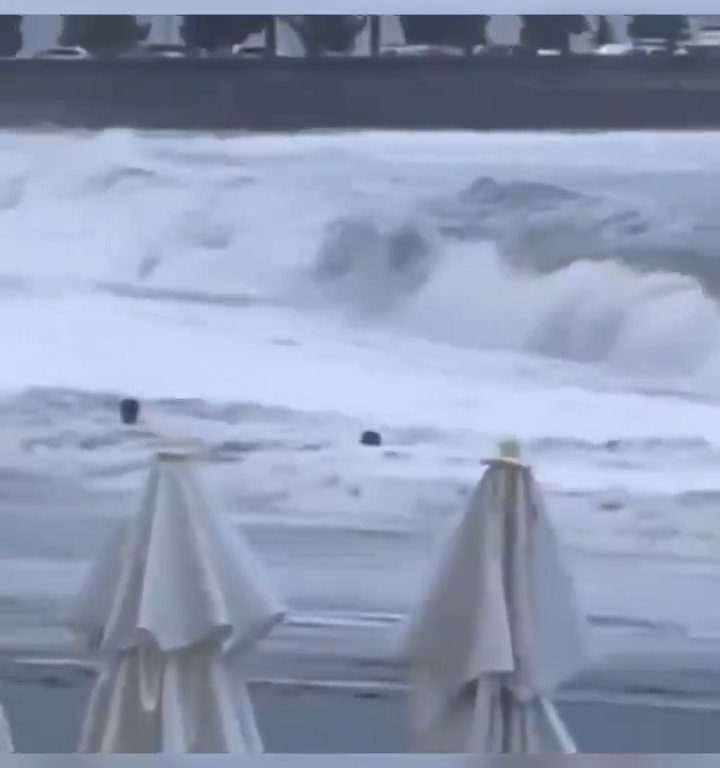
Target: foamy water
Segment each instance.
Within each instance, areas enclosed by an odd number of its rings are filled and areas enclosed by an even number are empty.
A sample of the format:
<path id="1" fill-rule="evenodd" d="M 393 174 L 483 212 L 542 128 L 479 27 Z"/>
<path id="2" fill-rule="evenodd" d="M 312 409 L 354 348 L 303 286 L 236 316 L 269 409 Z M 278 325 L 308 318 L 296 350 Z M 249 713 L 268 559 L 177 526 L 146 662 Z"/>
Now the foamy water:
<path id="1" fill-rule="evenodd" d="M 149 135 L 118 131 L 99 134 L 3 134 L 0 138 L 0 322 L 5 330 L 0 385 L 5 439 L 0 449 L 0 480 L 5 486 L 2 599 L 10 606 L 2 629 L 10 639 L 21 624 L 54 632 L 62 608 L 113 517 L 126 511 L 116 500 L 136 489 L 152 444 L 116 430 L 113 393 L 136 393 L 149 400 L 150 421 L 191 433 L 244 461 L 214 468 L 214 482 L 256 539 L 303 626 L 385 625 L 416 599 L 424 563 L 481 469 L 477 460 L 509 433 L 522 439 L 543 483 L 601 646 L 616 651 L 718 644 L 720 616 L 713 597 L 718 584 L 720 459 L 720 332 L 715 195 L 720 179 L 720 136 L 704 135 L 533 136 L 376 134 L 298 137 Z M 355 447 L 360 428 L 379 426 L 387 436 L 389 455 Z M 237 448 L 238 439 L 255 443 L 256 452 Z"/>

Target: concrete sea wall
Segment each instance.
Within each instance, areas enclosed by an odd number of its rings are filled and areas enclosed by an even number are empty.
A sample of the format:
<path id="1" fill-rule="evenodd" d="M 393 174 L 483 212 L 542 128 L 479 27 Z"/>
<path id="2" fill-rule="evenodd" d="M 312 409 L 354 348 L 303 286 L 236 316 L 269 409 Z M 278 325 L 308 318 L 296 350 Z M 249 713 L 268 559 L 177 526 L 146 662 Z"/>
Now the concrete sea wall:
<path id="1" fill-rule="evenodd" d="M 611 57 L 583 56 L 526 58 L 511 56 L 470 58 L 335 58 L 217 59 L 0 60 L 0 127 L 38 127 L 56 125 L 79 128 L 127 127 L 168 129 L 278 131 L 357 129 L 591 130 L 620 129 L 707 129 L 720 127 L 720 60 L 686 57 Z"/>

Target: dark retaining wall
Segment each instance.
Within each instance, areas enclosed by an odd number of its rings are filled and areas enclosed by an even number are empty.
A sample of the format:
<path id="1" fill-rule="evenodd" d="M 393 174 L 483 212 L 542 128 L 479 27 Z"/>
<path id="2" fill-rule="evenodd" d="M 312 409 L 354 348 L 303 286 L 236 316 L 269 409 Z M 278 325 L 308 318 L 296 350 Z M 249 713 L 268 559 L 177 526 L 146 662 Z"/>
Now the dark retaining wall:
<path id="1" fill-rule="evenodd" d="M 38 127 L 47 124 L 89 128 L 120 127 L 179 129 L 293 131 L 308 129 L 559 129 L 720 128 L 720 60 L 685 57 L 630 58 L 585 56 L 526 58 L 500 56 L 494 57 L 428 59 L 414 58 L 228 59 L 19 60 L 0 60 L 0 127 Z"/>

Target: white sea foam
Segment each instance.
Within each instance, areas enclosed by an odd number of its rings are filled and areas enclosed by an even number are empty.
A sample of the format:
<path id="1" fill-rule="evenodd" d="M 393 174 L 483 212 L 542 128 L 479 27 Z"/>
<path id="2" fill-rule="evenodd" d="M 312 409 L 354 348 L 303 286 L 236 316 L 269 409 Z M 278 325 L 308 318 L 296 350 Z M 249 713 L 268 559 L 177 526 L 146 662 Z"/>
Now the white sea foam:
<path id="1" fill-rule="evenodd" d="M 23 406 L 11 398 L 29 387 L 85 393 L 136 393 L 147 399 L 182 397 L 282 409 L 282 446 L 248 456 L 238 469 L 223 469 L 217 485 L 235 498 L 238 521 L 254 528 L 292 601 L 318 624 L 361 621 L 406 611 L 427 551 L 481 469 L 476 461 L 507 433 L 521 437 L 553 501 L 553 514 L 572 558 L 589 614 L 682 626 L 685 638 L 720 635 L 712 594 L 720 577 L 711 564 L 720 542 L 715 513 L 720 412 L 714 402 L 678 394 L 720 396 L 720 319 L 713 293 L 713 231 L 708 195 L 720 178 L 718 136 L 363 135 L 288 137 L 177 136 L 114 131 L 103 133 L 0 135 L 0 326 L 4 329 L 0 389 L 7 404 L 2 466 L 80 484 L 87 495 L 131 490 L 149 446 L 107 440 L 114 417 L 112 406 L 78 400 L 71 416 L 54 399 L 31 394 Z M 9 592 L 35 599 L 48 578 L 61 601 L 92 552 L 80 544 L 64 560 L 51 553 L 51 541 L 14 516 L 25 502 L 13 501 L 5 525 L 31 559 L 1 562 Z M 169 420 L 214 442 L 273 432 L 269 419 L 186 415 Z M 397 457 L 386 457 L 351 445 L 367 425 L 383 428 Z M 150 417 L 169 421 L 159 405 L 150 405 Z M 304 441 L 320 443 L 323 450 L 297 451 Z M 669 241 L 678 259 L 668 263 Z"/>

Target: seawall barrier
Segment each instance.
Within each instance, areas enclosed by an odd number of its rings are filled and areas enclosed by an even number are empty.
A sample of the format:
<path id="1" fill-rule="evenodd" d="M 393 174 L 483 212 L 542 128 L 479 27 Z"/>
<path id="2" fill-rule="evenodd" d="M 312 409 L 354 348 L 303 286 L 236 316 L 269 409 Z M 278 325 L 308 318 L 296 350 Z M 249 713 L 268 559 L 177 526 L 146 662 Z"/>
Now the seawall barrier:
<path id="1" fill-rule="evenodd" d="M 560 57 L 481 56 L 470 58 L 350 57 L 242 59 L 238 57 L 170 59 L 0 60 L 0 127 L 29 128 L 56 125 L 72 128 L 136 127 L 141 129 L 282 131 L 364 129 L 575 130 L 680 129 L 720 129 L 720 60 L 697 57 L 608 57 L 579 55 Z"/>

